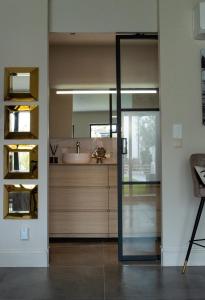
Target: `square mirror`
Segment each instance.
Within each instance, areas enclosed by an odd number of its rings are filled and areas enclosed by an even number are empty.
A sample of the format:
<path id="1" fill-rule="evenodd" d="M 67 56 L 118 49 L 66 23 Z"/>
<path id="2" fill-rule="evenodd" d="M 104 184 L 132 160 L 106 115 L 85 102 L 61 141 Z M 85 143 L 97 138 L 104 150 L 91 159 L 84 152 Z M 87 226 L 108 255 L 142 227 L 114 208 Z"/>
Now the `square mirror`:
<path id="1" fill-rule="evenodd" d="M 5 121 L 4 130 L 5 138 L 8 139 L 37 139 L 38 137 L 38 106 L 36 105 L 17 105 L 13 106 L 5 106 Z"/>
<path id="2" fill-rule="evenodd" d="M 26 68 L 21 67 L 23 68 L 5 68 L 5 72 L 4 93 L 4 98 L 7 102 L 9 100 L 18 101 L 28 101 L 37 100 L 38 98 L 38 68 L 32 68 L 24 67 Z"/>
<path id="3" fill-rule="evenodd" d="M 16 184 L 14 185 L 5 185 L 4 188 L 4 218 L 7 219 L 16 219 L 20 218 L 31 219 L 36 219 L 38 216 L 38 187 L 37 185 L 21 184 Z"/>
<path id="4" fill-rule="evenodd" d="M 38 175 L 38 146 L 34 145 L 8 145 L 4 146 L 4 178 L 7 179 L 37 179 Z"/>

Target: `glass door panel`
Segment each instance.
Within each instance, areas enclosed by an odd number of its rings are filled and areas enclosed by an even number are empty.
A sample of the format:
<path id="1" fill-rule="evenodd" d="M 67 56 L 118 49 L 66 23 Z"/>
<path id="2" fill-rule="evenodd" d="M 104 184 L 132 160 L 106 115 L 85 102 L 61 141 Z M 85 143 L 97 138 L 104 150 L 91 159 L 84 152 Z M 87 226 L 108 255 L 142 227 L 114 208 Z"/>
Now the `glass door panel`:
<path id="1" fill-rule="evenodd" d="M 159 115 L 159 111 L 122 111 L 121 119 L 122 123 L 122 138 L 126 138 L 127 149 L 127 153 L 122 156 L 122 168 L 123 182 L 155 182 L 160 180 L 160 136 Z"/>
<path id="2" fill-rule="evenodd" d="M 149 71 L 153 75 L 155 71 L 147 69 L 147 64 L 141 62 L 140 55 L 143 48 L 145 52 L 144 57 L 145 61 L 150 61 L 150 58 L 154 59 L 157 48 L 156 36 L 144 37 L 142 39 L 137 36 L 126 35 L 119 35 L 116 39 L 117 83 L 117 97 L 118 151 L 118 201 L 119 257 L 120 260 L 155 260 L 159 258 L 160 252 L 161 219 L 160 198 L 160 180 L 161 176 L 160 151 L 160 125 L 159 98 L 157 84 L 150 76 Z M 136 66 L 130 63 L 135 56 Z M 157 65 L 157 55 L 154 64 Z"/>
<path id="3" fill-rule="evenodd" d="M 160 185 L 139 184 L 141 185 L 123 184 L 123 212 L 122 216 L 123 218 L 122 243 L 123 247 L 122 248 L 124 256 L 154 256 L 160 254 L 160 242 L 159 244 L 160 236 Z"/>

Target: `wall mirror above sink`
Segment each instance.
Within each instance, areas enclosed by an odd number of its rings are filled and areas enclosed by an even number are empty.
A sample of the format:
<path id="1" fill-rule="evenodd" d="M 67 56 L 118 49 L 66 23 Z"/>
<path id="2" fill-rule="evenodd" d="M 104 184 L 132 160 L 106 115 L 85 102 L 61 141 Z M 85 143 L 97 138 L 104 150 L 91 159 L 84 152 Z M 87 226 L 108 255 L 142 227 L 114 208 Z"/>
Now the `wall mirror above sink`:
<path id="1" fill-rule="evenodd" d="M 73 138 L 97 138 L 110 137 L 116 134 L 116 119 L 113 118 L 114 114 L 116 115 L 116 96 L 114 99 L 113 95 L 97 95 L 99 94 L 93 95 L 85 95 L 78 94 L 73 96 L 72 103 L 72 114 Z M 113 125 L 110 124 L 113 123 Z"/>
<path id="2" fill-rule="evenodd" d="M 50 138 L 103 138 L 116 137 L 116 95 L 106 94 L 97 94 L 77 93 L 81 90 L 78 90 L 76 94 L 57 94 L 58 91 L 52 89 L 51 93 L 50 104 Z"/>
<path id="3" fill-rule="evenodd" d="M 8 105 L 10 106 L 5 106 L 5 117 L 4 134 L 6 139 L 37 139 L 38 137 L 38 106 L 36 105 Z"/>
<path id="4" fill-rule="evenodd" d="M 30 67 L 18 67 L 16 68 L 5 68 L 4 81 L 4 98 L 7 102 L 9 100 L 16 101 L 27 101 L 38 100 L 38 68 Z"/>
<path id="5" fill-rule="evenodd" d="M 60 90 L 51 92 L 50 106 L 50 138 L 99 138 L 108 137 L 113 138 L 117 137 L 117 103 L 116 90 Z M 130 109 L 136 110 L 157 109 L 159 106 L 159 97 L 158 90 L 154 88 L 127 88 L 122 90 L 121 101 L 123 110 Z"/>

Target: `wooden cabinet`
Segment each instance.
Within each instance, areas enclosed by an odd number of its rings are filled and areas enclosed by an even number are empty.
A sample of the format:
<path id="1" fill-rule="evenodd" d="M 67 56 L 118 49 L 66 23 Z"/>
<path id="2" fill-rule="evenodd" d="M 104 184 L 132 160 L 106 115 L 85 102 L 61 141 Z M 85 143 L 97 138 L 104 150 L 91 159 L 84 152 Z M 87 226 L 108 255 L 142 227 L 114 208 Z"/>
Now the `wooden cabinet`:
<path id="1" fill-rule="evenodd" d="M 115 186 L 113 187 L 117 187 L 117 167 L 112 165 L 112 167 L 111 165 L 108 169 L 108 176 L 109 186 L 111 187 Z"/>
<path id="2" fill-rule="evenodd" d="M 91 165 L 57 165 L 55 166 L 51 166 L 50 169 L 50 186 L 63 187 L 61 186 L 74 187 L 97 187 L 95 186 L 103 187 L 108 186 L 108 167 L 105 165 L 101 166 Z"/>
<path id="3" fill-rule="evenodd" d="M 109 233 L 109 237 L 117 237 L 118 227 L 117 229 L 118 225 L 118 217 L 117 210 L 113 211 L 109 211 L 108 217 L 109 219 L 108 218 L 108 222 L 109 230 L 108 228 Z"/>
<path id="4" fill-rule="evenodd" d="M 117 211 L 118 207 L 117 196 L 117 187 L 110 187 L 109 190 L 109 209 L 112 210 Z"/>
<path id="5" fill-rule="evenodd" d="M 55 211 L 84 210 L 108 210 L 108 189 L 105 187 L 77 187 L 79 188 L 73 187 L 50 187 L 50 211 Z"/>
<path id="6" fill-rule="evenodd" d="M 49 217 L 49 228 L 50 236 L 57 237 L 109 237 L 117 236 L 117 185 L 116 181 L 117 177 L 117 167 L 113 165 L 50 165 L 50 172 L 49 205 L 50 214 Z"/>
<path id="7" fill-rule="evenodd" d="M 109 237 L 117 237 L 118 235 L 118 206 L 117 187 L 117 171 L 116 166 L 110 166 L 109 170 L 108 171 L 109 191 L 109 211 L 108 218 L 109 230 L 108 228 L 109 233 Z"/>
<path id="8" fill-rule="evenodd" d="M 66 211 L 64 212 L 55 212 L 51 213 L 50 220 L 50 232 L 62 236 L 68 234 L 71 236 L 85 236 L 83 235 L 91 236 L 95 236 L 99 234 L 102 235 L 107 235 L 108 231 L 108 225 L 107 212 L 105 211 L 99 212 L 101 211 L 90 212 L 92 211 Z"/>

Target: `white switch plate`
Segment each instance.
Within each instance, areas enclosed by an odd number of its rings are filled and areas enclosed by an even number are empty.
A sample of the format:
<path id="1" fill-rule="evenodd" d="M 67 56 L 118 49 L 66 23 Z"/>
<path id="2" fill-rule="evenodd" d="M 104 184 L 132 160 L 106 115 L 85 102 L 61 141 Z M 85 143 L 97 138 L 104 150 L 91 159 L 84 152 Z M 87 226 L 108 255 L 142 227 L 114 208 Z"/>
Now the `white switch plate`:
<path id="1" fill-rule="evenodd" d="M 172 137 L 175 139 L 182 139 L 182 124 L 173 124 L 172 133 Z"/>
<path id="2" fill-rule="evenodd" d="M 20 239 L 23 240 L 29 240 L 29 228 L 27 227 L 22 227 L 20 231 Z"/>

